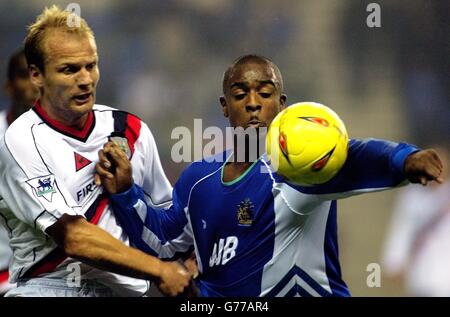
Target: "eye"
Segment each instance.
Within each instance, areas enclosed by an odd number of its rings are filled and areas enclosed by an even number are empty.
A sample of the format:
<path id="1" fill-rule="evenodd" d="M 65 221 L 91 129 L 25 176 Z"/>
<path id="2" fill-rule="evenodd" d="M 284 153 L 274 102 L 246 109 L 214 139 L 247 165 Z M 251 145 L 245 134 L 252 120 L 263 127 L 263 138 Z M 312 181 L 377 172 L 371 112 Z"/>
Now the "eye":
<path id="1" fill-rule="evenodd" d="M 246 94 L 244 93 L 239 93 L 234 95 L 234 99 L 239 100 L 241 100 L 245 98 Z"/>
<path id="2" fill-rule="evenodd" d="M 78 71 L 78 67 L 77 67 L 71 65 L 63 67 L 60 71 L 61 72 L 65 74 L 72 74 L 77 72 Z"/>
<path id="3" fill-rule="evenodd" d="M 95 68 L 97 64 L 98 63 L 94 62 L 89 64 L 85 67 L 89 70 L 91 70 Z"/>
<path id="4" fill-rule="evenodd" d="M 270 93 L 265 92 L 261 92 L 260 95 L 261 97 L 266 98 L 270 98 L 272 94 Z"/>

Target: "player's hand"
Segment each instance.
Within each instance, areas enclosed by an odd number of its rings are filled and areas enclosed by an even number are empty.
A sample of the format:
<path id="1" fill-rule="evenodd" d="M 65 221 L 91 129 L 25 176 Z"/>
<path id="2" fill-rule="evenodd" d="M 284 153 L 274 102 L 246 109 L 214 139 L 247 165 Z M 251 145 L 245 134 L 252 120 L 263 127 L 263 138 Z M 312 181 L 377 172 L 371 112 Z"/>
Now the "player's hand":
<path id="1" fill-rule="evenodd" d="M 408 156 L 406 160 L 405 159 L 404 171 L 407 178 L 411 183 L 419 183 L 425 186 L 430 181 L 435 181 L 439 183 L 443 183 L 443 178 L 441 177 L 443 166 L 441 160 L 435 150 L 428 149 L 426 150 L 418 151 Z"/>
<path id="2" fill-rule="evenodd" d="M 194 280 L 195 279 L 197 278 L 199 274 L 198 269 L 197 258 L 196 260 L 195 252 L 192 252 L 190 256 L 186 259 L 185 259 L 183 263 L 185 267 L 189 272 L 192 276 Z"/>
<path id="3" fill-rule="evenodd" d="M 162 265 L 161 274 L 159 280 L 157 281 L 157 285 L 159 289 L 164 295 L 169 296 L 177 296 L 192 297 L 196 295 L 192 291 L 192 286 L 193 286 L 191 274 L 178 262 L 164 262 Z"/>
<path id="4" fill-rule="evenodd" d="M 99 161 L 96 165 L 95 181 L 97 186 L 102 185 L 109 193 L 113 194 L 122 192 L 128 190 L 133 184 L 131 163 L 125 153 L 114 142 L 110 141 L 105 144 L 103 149 L 99 151 Z"/>

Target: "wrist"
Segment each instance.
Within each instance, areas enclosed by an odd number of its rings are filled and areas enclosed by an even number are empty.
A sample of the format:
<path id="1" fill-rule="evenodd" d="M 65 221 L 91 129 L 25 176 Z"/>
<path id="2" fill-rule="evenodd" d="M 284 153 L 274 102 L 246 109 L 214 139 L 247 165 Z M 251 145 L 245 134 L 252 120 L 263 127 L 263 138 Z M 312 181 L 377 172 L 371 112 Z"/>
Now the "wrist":
<path id="1" fill-rule="evenodd" d="M 420 149 L 414 146 L 407 144 L 401 144 L 398 149 L 394 155 L 392 159 L 392 167 L 397 171 L 406 176 L 405 169 L 406 162 L 409 157 L 413 154 L 419 151 L 420 151 Z"/>
<path id="2" fill-rule="evenodd" d="M 161 260 L 157 258 L 154 258 L 153 264 L 148 266 L 150 271 L 152 271 L 148 273 L 157 281 L 159 282 L 164 279 L 163 278 L 164 262 Z"/>
<path id="3" fill-rule="evenodd" d="M 115 193 L 110 195 L 111 201 L 119 206 L 127 206 L 131 203 L 134 204 L 140 197 L 141 196 L 137 186 L 133 183 L 132 184 L 128 189 L 127 189 L 123 191 Z"/>
<path id="4" fill-rule="evenodd" d="M 114 194 L 121 194 L 127 192 L 132 188 L 134 184 L 133 180 L 129 181 L 131 182 L 125 184 L 122 186 L 118 188 L 117 189 L 116 193 Z"/>

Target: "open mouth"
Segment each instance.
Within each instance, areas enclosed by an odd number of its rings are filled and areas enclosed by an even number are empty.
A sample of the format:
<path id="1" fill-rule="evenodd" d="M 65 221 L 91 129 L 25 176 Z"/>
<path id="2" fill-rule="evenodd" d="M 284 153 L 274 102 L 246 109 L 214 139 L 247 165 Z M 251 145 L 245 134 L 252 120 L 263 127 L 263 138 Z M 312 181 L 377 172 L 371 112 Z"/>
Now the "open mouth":
<path id="1" fill-rule="evenodd" d="M 92 94 L 93 93 L 87 93 L 85 94 L 78 95 L 72 98 L 78 103 L 76 104 L 84 104 L 91 100 Z"/>

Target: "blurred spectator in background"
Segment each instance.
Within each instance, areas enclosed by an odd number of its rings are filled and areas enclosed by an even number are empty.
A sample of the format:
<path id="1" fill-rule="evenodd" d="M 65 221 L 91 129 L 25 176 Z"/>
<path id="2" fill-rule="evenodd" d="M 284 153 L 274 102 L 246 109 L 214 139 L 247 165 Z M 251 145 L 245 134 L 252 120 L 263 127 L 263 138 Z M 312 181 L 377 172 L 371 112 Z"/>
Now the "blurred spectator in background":
<path id="1" fill-rule="evenodd" d="M 21 48 L 12 54 L 9 61 L 7 71 L 7 79 L 5 87 L 6 93 L 10 101 L 9 109 L 0 111 L 0 138 L 2 138 L 8 126 L 17 118 L 31 107 L 38 96 L 38 89 L 30 82 L 26 60 L 23 48 Z M 12 252 L 9 246 L 9 230 L 1 211 L 4 207 L 0 200 L 0 296 L 7 292 L 13 285 L 8 282 L 9 275 L 8 270 L 9 262 L 12 256 Z"/>
<path id="2" fill-rule="evenodd" d="M 406 186 L 398 197 L 386 243 L 383 258 L 383 273 L 394 282 L 403 283 L 408 295 L 417 296 L 450 296 L 450 202 L 449 151 L 448 147 L 436 147 L 444 165 L 443 177 L 445 182 L 441 185 L 431 184 L 425 187 L 415 186 Z"/>

